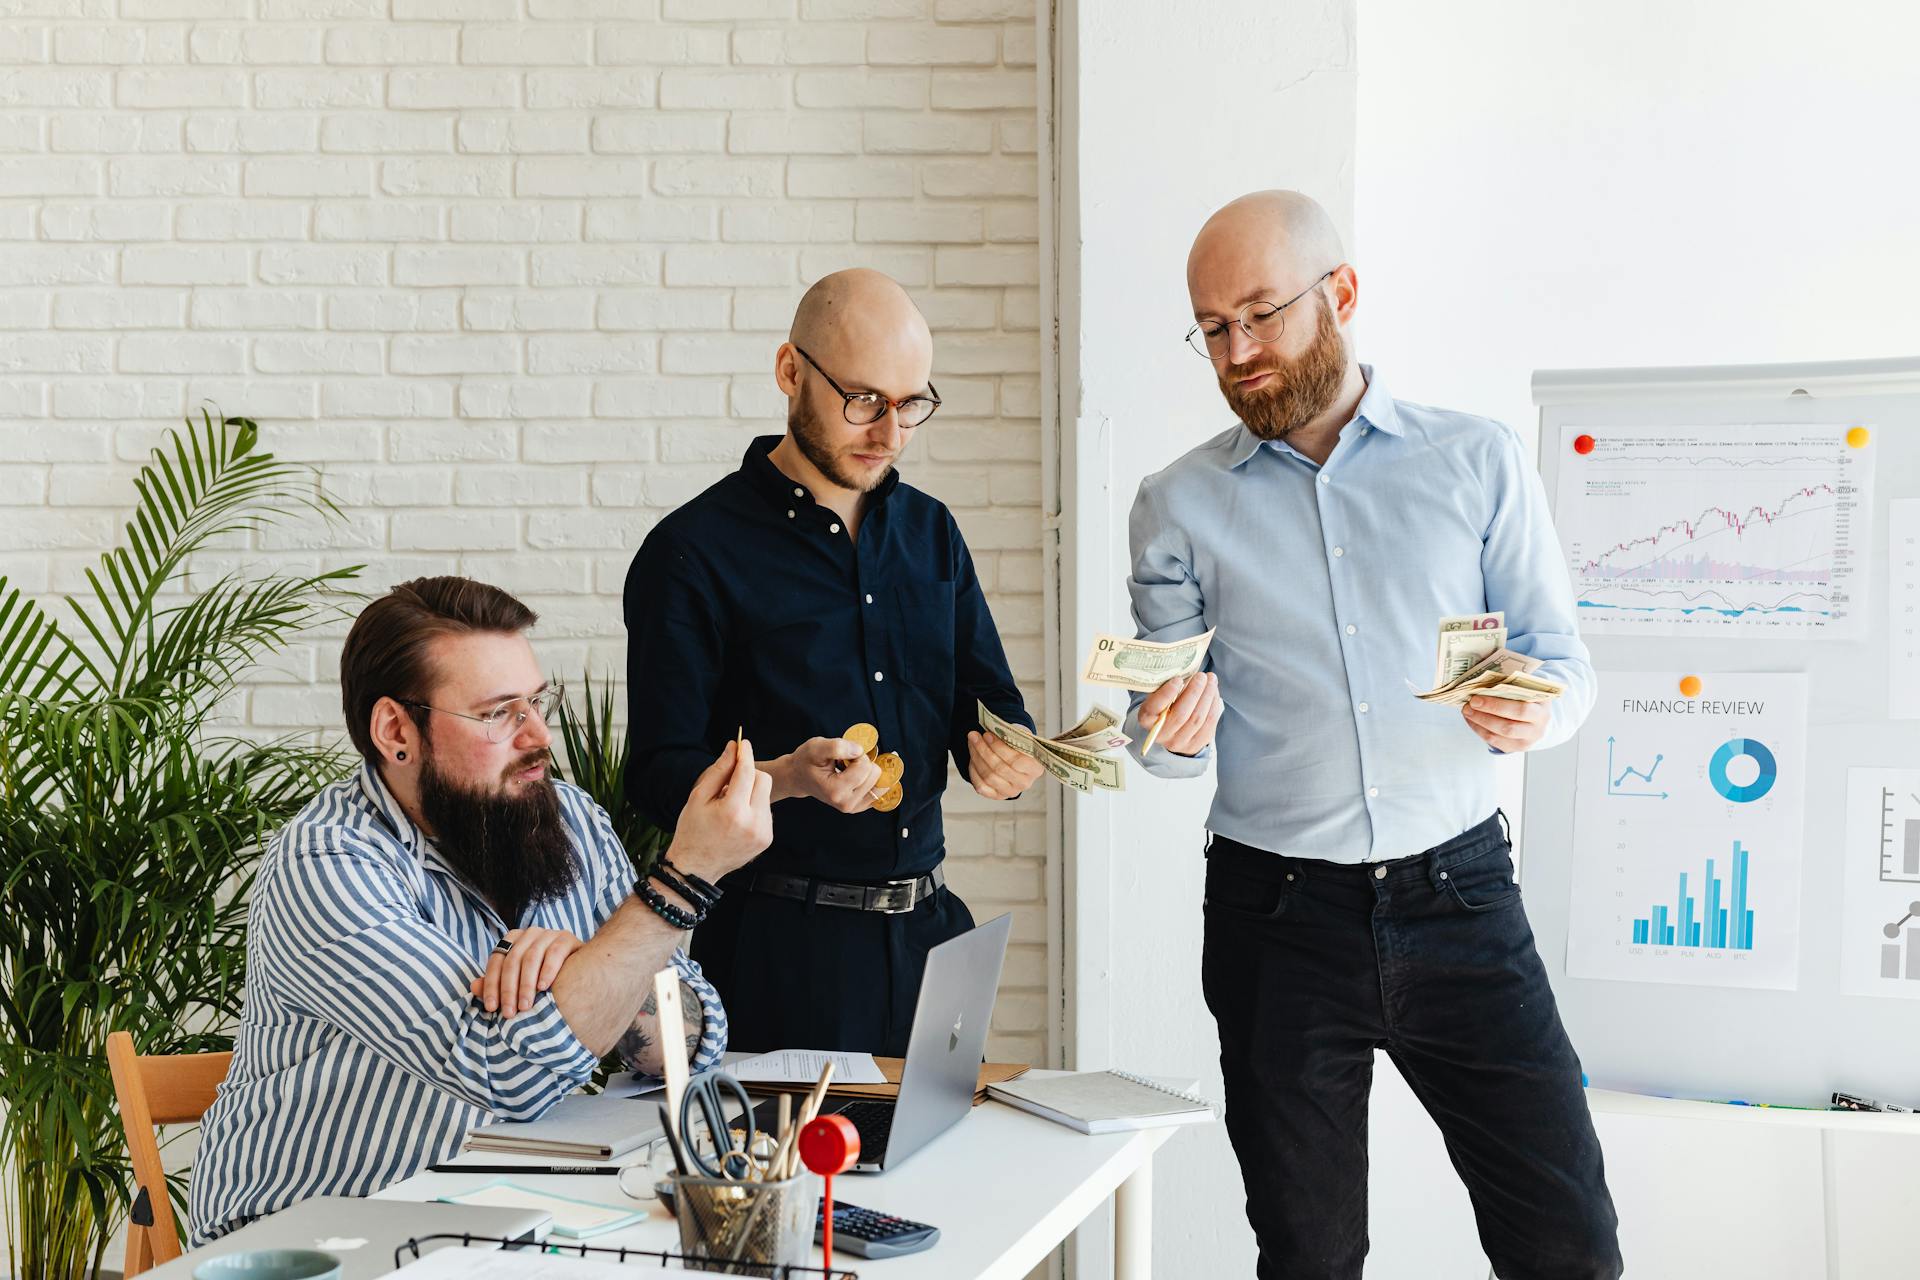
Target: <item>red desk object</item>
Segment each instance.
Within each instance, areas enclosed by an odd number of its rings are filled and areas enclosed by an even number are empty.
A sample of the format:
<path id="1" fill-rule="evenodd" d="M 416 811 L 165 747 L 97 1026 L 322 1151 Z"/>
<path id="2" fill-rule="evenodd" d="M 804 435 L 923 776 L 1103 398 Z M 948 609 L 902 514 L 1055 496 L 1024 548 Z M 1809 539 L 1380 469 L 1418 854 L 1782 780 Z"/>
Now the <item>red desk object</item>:
<path id="1" fill-rule="evenodd" d="M 801 1129 L 798 1144 L 801 1160 L 810 1171 L 822 1175 L 824 1180 L 824 1199 L 822 1225 L 823 1269 L 831 1270 L 833 1212 L 832 1185 L 834 1176 L 852 1167 L 861 1151 L 858 1129 L 843 1115 L 831 1114 L 816 1118 Z"/>

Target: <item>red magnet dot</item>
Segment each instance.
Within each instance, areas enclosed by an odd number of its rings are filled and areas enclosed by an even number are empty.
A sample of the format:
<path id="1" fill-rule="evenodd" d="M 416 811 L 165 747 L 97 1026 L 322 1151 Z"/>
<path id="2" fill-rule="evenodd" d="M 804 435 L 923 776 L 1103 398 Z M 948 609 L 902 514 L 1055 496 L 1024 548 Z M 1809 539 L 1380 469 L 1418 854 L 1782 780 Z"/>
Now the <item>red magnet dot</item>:
<path id="1" fill-rule="evenodd" d="M 1573 447 L 1576 452 L 1582 455 L 1590 454 L 1593 450 L 1596 442 L 1593 436 L 1588 434 L 1581 434 L 1574 440 Z"/>

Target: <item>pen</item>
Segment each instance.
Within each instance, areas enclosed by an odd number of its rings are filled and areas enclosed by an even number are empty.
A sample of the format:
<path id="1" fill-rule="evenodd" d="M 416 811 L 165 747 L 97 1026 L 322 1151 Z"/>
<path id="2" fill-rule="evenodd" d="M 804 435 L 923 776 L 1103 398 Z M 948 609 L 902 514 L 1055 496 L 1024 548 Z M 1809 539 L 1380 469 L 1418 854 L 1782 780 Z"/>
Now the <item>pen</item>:
<path id="1" fill-rule="evenodd" d="M 621 1171 L 618 1166 L 602 1165 L 556 1166 L 497 1164 L 463 1164 L 437 1163 L 429 1166 L 431 1172 L 448 1173 L 547 1175 L 618 1175 Z"/>

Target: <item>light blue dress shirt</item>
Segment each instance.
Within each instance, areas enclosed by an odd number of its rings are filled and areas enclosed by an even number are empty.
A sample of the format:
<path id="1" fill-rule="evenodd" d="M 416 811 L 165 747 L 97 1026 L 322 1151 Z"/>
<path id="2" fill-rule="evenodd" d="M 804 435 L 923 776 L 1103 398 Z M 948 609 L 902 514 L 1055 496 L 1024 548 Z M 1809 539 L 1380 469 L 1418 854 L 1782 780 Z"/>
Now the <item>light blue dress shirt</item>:
<path id="1" fill-rule="evenodd" d="M 1543 660 L 1540 673 L 1567 686 L 1537 751 L 1572 737 L 1592 706 L 1595 676 L 1576 630 L 1571 583 L 1538 478 L 1515 431 L 1492 420 L 1393 400 L 1364 364 L 1367 390 L 1323 467 L 1282 442 L 1262 442 L 1239 423 L 1142 482 L 1131 513 L 1131 599 L 1140 638 L 1173 641 L 1218 628 L 1208 656 L 1225 704 L 1213 747 L 1190 759 L 1156 746 L 1141 763 L 1160 777 L 1199 776 L 1218 752 L 1218 789 L 1207 824 L 1214 833 L 1275 853 L 1345 863 L 1394 859 L 1420 853 L 1484 821 L 1496 808 L 1495 756 L 1452 707 L 1429 706 L 1412 695 L 1431 686 L 1439 617 L 1504 609 L 1511 650 Z M 1127 731 L 1142 743 L 1136 694 Z"/>

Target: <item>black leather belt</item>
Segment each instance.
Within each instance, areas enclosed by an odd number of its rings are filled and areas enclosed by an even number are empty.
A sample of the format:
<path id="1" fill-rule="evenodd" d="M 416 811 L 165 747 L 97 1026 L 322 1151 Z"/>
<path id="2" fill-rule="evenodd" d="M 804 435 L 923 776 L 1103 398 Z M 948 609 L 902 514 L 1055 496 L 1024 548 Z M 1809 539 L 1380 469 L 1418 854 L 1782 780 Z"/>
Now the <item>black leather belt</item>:
<path id="1" fill-rule="evenodd" d="M 843 883 L 763 871 L 754 873 L 746 886 L 748 891 L 835 907 L 888 914 L 900 914 L 912 911 L 918 903 L 929 898 L 946 883 L 942 866 L 936 865 L 929 873 L 913 879 L 889 881 L 873 884 Z"/>

